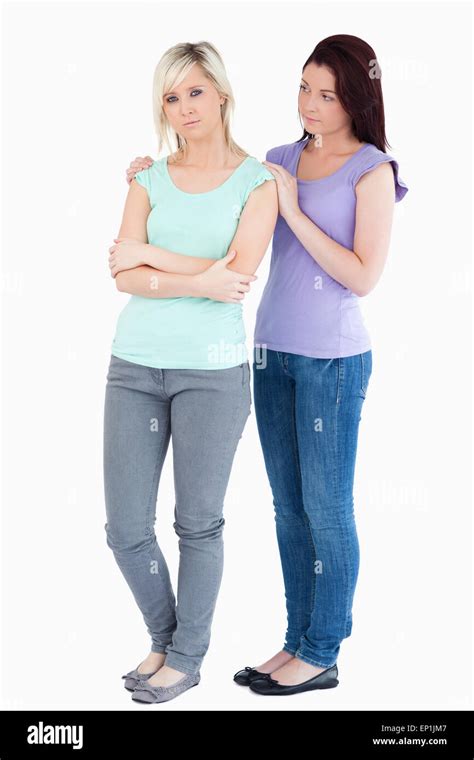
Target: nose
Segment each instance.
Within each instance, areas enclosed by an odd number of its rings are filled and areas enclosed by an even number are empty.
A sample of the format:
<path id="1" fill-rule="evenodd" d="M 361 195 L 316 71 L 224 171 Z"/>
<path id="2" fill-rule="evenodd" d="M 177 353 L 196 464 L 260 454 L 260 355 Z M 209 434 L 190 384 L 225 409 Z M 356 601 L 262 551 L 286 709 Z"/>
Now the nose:
<path id="1" fill-rule="evenodd" d="M 307 94 L 304 100 L 304 108 L 305 112 L 311 115 L 311 117 L 318 118 L 318 107 L 317 101 L 318 97 L 317 93 L 310 93 L 309 98 Z"/>
<path id="2" fill-rule="evenodd" d="M 184 98 L 183 98 L 181 102 L 181 112 L 183 117 L 188 117 L 192 115 L 193 111 L 193 107 L 191 103 Z"/>

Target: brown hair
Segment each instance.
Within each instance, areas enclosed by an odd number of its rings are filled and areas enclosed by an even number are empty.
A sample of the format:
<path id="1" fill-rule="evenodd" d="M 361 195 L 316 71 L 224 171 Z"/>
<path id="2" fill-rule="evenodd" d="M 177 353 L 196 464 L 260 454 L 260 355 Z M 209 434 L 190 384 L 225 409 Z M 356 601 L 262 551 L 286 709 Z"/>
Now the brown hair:
<path id="1" fill-rule="evenodd" d="M 385 121 L 380 69 L 374 50 L 363 40 L 353 35 L 341 34 L 328 37 L 319 42 L 304 64 L 303 69 L 310 63 L 329 68 L 335 76 L 336 84 L 336 93 L 344 109 L 351 117 L 353 135 L 361 141 L 371 143 L 384 153 L 386 146 L 390 147 L 385 134 Z M 304 133 L 298 142 L 310 136 L 307 130 L 303 128 Z"/>

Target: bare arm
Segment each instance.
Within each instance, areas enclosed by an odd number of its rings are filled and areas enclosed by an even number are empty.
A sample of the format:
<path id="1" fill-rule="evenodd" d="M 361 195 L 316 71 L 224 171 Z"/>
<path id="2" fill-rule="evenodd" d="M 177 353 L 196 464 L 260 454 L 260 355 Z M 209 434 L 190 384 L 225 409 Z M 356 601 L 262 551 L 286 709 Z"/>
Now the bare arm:
<path id="1" fill-rule="evenodd" d="M 115 278 L 118 290 L 139 296 L 155 298 L 163 298 L 187 296 L 201 297 L 203 296 L 194 277 L 190 275 L 171 274 L 159 271 L 149 266 L 141 266 L 122 271 L 117 274 Z"/>
<path id="2" fill-rule="evenodd" d="M 231 250 L 235 249 L 237 254 L 232 262 L 227 268 L 254 275 L 264 256 L 273 234 L 278 215 L 278 197 L 276 181 L 272 180 L 267 180 L 253 190 L 250 194 L 242 211 L 237 229 L 229 248 Z"/>
<path id="3" fill-rule="evenodd" d="M 190 256 L 180 253 L 173 252 L 160 247 L 148 244 L 146 250 L 145 258 L 148 266 L 165 272 L 192 275 L 198 274 L 205 271 L 216 262 L 216 259 Z"/>
<path id="4" fill-rule="evenodd" d="M 320 229 L 300 210 L 288 216 L 286 221 L 303 246 L 319 265 L 333 278 L 359 296 L 365 296 L 374 288 L 382 273 L 388 254 L 395 199 L 395 191 L 393 170 L 390 163 L 386 162 L 362 176 L 356 185 L 356 195 L 357 199 L 354 241 L 354 251 L 339 244 Z"/>

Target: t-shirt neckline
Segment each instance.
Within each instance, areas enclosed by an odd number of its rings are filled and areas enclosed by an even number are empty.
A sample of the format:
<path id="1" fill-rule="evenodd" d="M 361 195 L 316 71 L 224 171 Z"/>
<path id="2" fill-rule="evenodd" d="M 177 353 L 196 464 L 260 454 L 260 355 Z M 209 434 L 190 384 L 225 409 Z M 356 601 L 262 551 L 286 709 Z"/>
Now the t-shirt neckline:
<path id="1" fill-rule="evenodd" d="M 337 175 L 354 159 L 366 148 L 371 144 L 369 143 L 365 143 L 346 160 L 343 165 L 339 167 L 336 171 L 324 177 L 310 180 L 304 180 L 296 177 L 300 157 L 304 148 L 309 143 L 309 138 L 305 138 L 307 139 L 301 142 L 301 147 L 297 151 L 296 157 L 293 169 L 295 177 L 298 183 L 310 185 L 312 184 L 330 180 Z"/>
<path id="2" fill-rule="evenodd" d="M 164 171 L 168 182 L 178 193 L 186 196 L 195 197 L 206 196 L 219 190 L 230 182 L 241 168 L 252 156 L 247 156 L 234 170 L 230 176 L 225 181 L 215 188 L 208 191 L 197 193 L 191 193 L 182 190 L 176 186 L 172 179 L 168 169 L 168 161 L 167 163 L 168 155 L 163 158 Z"/>

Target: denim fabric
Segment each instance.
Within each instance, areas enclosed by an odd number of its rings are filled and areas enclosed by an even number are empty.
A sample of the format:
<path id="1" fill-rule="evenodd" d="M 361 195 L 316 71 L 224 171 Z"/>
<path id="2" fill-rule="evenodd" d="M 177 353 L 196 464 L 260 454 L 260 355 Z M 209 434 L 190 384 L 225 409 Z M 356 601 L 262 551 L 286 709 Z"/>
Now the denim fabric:
<path id="1" fill-rule="evenodd" d="M 315 666 L 329 667 L 336 663 L 342 639 L 350 635 L 352 627 L 352 606 L 359 566 L 359 547 L 353 507 L 353 486 L 359 424 L 372 368 L 372 351 L 328 360 L 256 347 L 254 351 L 253 372 L 255 413 L 267 472 L 272 491 L 277 537 L 283 572 L 288 622 L 284 650 Z"/>

